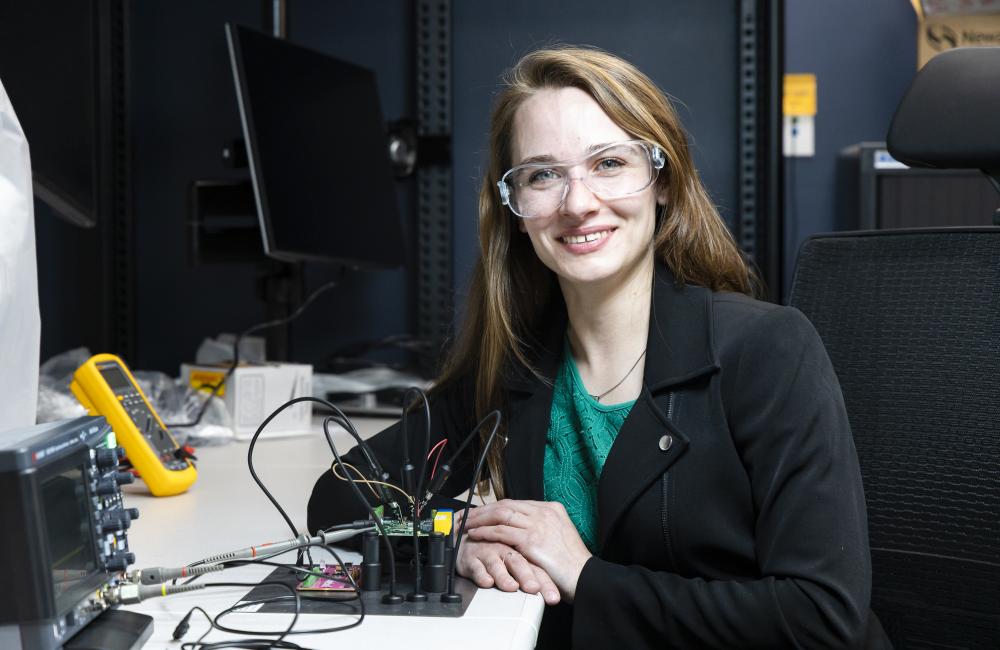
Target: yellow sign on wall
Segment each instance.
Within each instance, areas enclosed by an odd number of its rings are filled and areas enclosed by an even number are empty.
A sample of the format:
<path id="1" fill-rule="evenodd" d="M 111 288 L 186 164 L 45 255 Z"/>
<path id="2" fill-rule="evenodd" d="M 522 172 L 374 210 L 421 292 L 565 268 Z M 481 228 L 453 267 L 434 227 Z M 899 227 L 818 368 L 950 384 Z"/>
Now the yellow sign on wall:
<path id="1" fill-rule="evenodd" d="M 785 74 L 783 90 L 783 115 L 788 116 L 815 116 L 817 111 L 817 83 L 815 74 Z"/>

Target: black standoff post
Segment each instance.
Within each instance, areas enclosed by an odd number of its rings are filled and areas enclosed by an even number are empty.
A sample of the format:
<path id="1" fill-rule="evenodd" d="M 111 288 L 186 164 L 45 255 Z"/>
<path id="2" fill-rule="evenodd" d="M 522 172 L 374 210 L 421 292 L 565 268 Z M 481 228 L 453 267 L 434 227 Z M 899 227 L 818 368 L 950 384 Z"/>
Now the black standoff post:
<path id="1" fill-rule="evenodd" d="M 447 582 L 447 565 L 445 557 L 445 537 L 441 532 L 435 531 L 430 534 L 428 545 L 428 559 L 425 586 L 427 591 L 431 593 L 441 593 L 446 590 Z"/>
<path id="2" fill-rule="evenodd" d="M 380 540 L 377 532 L 373 531 L 366 531 L 363 536 L 362 549 L 362 560 L 361 587 L 363 591 L 379 591 L 381 588 L 381 568 L 379 550 L 379 546 Z"/>

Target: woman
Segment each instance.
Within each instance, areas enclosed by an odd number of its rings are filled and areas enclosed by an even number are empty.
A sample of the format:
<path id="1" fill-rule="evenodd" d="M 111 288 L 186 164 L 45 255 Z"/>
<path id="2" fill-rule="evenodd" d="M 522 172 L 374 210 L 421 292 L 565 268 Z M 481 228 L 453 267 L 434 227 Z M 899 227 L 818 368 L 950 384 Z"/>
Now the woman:
<path id="1" fill-rule="evenodd" d="M 454 450 L 483 414 L 501 409 L 505 441 L 488 454 L 489 477 L 499 501 L 470 511 L 457 569 L 481 586 L 541 593 L 548 606 L 538 646 L 607 647 L 851 647 L 880 644 L 885 635 L 869 610 L 870 570 L 865 507 L 857 459 L 836 377 L 815 331 L 799 312 L 752 299 L 757 283 L 695 174 L 679 119 L 664 96 L 641 72 L 615 56 L 594 49 L 560 48 L 529 53 L 510 73 L 492 115 L 490 166 L 480 194 L 480 255 L 474 273 L 464 327 L 432 397 L 433 438 Z M 308 508 L 313 530 L 360 514 L 346 507 L 346 486 L 327 473 L 318 482 Z M 372 439 L 375 452 L 388 465 L 399 466 L 399 424 Z M 444 490 L 460 493 L 472 478 L 470 453 Z"/>

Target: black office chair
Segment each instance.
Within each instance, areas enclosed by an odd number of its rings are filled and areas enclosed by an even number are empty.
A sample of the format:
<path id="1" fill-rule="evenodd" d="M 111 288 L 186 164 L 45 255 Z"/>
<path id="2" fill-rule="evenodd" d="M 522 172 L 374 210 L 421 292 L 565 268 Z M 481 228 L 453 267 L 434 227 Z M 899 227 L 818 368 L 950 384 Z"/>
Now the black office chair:
<path id="1" fill-rule="evenodd" d="M 801 247 L 789 302 L 807 315 L 821 335 L 840 380 L 859 457 L 867 499 L 873 571 L 872 607 L 898 650 L 914 648 L 1000 648 L 1000 280 L 1000 227 L 855 232 L 814 236 Z M 1000 158 L 1000 47 L 941 54 L 922 70 L 897 112 L 888 140 L 892 155 L 914 166 L 977 167 L 997 175 Z"/>

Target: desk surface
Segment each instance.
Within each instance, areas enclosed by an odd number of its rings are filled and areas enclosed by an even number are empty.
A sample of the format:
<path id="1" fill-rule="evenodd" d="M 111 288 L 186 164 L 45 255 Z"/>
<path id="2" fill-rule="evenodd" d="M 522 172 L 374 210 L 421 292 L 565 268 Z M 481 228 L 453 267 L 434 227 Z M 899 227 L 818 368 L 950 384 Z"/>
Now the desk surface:
<path id="1" fill-rule="evenodd" d="M 198 480 L 186 494 L 164 498 L 153 498 L 140 483 L 124 487 L 126 506 L 140 508 L 140 517 L 129 530 L 129 542 L 137 561 L 132 568 L 181 566 L 213 554 L 293 537 L 289 528 L 251 478 L 247 465 L 248 442 L 235 442 L 223 446 L 198 448 Z M 289 640 L 311 648 L 333 648 L 349 641 L 377 642 L 377 648 L 397 643 L 413 643 L 415 639 L 434 639 L 435 648 L 468 648 L 471 641 L 480 649 L 533 648 L 544 604 L 540 597 L 491 589 L 478 591 L 464 617 L 455 619 L 369 615 L 359 627 L 328 635 L 294 635 Z M 315 479 L 330 466 L 332 456 L 321 432 L 313 435 L 258 440 L 254 453 L 255 471 L 302 533 L 306 529 L 306 503 Z M 214 614 L 237 602 L 248 590 L 218 588 L 154 599 L 127 608 L 153 615 L 155 629 L 147 648 L 177 648 L 177 642 L 170 641 L 174 626 L 195 604 Z M 273 630 L 285 628 L 291 618 L 283 614 L 233 614 L 227 624 L 254 629 Z M 209 575 L 206 581 L 260 581 L 270 572 L 271 568 L 247 566 Z M 296 629 L 328 627 L 349 623 L 354 617 L 303 614 Z M 355 423 L 363 437 L 387 427 L 389 420 L 357 418 Z M 194 641 L 208 626 L 195 616 L 184 641 Z M 333 436 L 339 452 L 348 450 L 354 443 L 342 429 Z M 215 631 L 205 641 L 235 638 Z M 357 554 L 344 554 L 344 561 L 359 561 Z"/>

